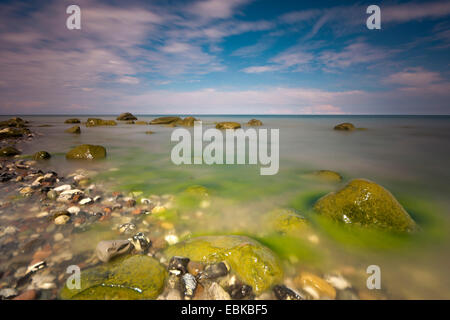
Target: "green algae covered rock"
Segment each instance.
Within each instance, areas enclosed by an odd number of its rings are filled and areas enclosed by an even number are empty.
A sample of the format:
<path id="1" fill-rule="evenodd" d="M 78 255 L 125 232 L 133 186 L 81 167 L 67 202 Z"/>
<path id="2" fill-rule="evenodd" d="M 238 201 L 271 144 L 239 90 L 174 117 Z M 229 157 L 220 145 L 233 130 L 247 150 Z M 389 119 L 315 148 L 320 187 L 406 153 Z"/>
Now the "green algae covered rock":
<path id="1" fill-rule="evenodd" d="M 195 118 L 190 116 L 188 117 L 183 118 L 185 119 L 181 119 L 177 121 L 176 122 L 177 125 L 185 126 L 189 127 L 193 127 L 195 121 L 199 121 Z"/>
<path id="2" fill-rule="evenodd" d="M 102 265 L 81 271 L 81 289 L 69 289 L 66 284 L 60 293 L 60 298 L 64 299 L 81 300 L 126 300 L 149 299 L 154 299 L 159 295 L 163 288 L 167 273 L 164 267 L 156 260 L 148 256 L 140 255 L 120 257 Z"/>
<path id="3" fill-rule="evenodd" d="M 241 125 L 239 123 L 233 122 L 220 122 L 216 124 L 216 129 L 237 129 L 241 128 Z"/>
<path id="4" fill-rule="evenodd" d="M 351 123 L 343 123 L 336 125 L 334 128 L 334 130 L 348 131 L 352 131 L 356 129 L 354 125 Z"/>
<path id="5" fill-rule="evenodd" d="M 205 236 L 193 238 L 176 244 L 166 249 L 166 255 L 170 258 L 173 256 L 182 256 L 187 257 L 194 261 L 199 261 L 207 263 L 211 263 L 225 261 L 230 265 L 231 271 L 236 273 L 245 283 L 251 286 L 256 294 L 259 294 L 281 281 L 283 275 L 283 271 L 275 254 L 269 249 L 253 239 L 243 236 Z"/>
<path id="6" fill-rule="evenodd" d="M 136 117 L 132 114 L 128 112 L 124 113 L 123 113 L 119 115 L 116 119 L 116 120 L 123 121 L 128 121 L 137 120 L 137 117 Z"/>
<path id="7" fill-rule="evenodd" d="M 14 155 L 18 155 L 21 153 L 16 148 L 9 146 L 5 147 L 0 149 L 0 156 L 7 157 L 16 156 Z"/>
<path id="8" fill-rule="evenodd" d="M 303 236 L 305 232 L 309 229 L 309 224 L 307 220 L 302 216 L 293 210 L 289 209 L 275 209 L 268 213 L 265 217 L 265 222 L 268 229 L 284 234 L 295 237 L 299 236 Z"/>
<path id="9" fill-rule="evenodd" d="M 102 146 L 97 145 L 93 145 L 83 144 L 85 145 L 80 145 L 71 150 L 66 154 L 66 158 L 69 159 L 77 159 L 90 160 L 101 159 L 106 157 L 106 149 Z"/>
<path id="10" fill-rule="evenodd" d="M 88 118 L 86 125 L 87 127 L 104 126 L 116 126 L 117 124 L 117 122 L 113 120 L 105 120 L 97 118 Z"/>
<path id="11" fill-rule="evenodd" d="M 160 124 L 174 124 L 179 121 L 182 121 L 180 117 L 172 116 L 168 116 L 166 117 L 160 117 L 152 120 L 149 124 L 153 125 Z"/>
<path id="12" fill-rule="evenodd" d="M 313 176 L 318 179 L 327 182 L 338 182 L 342 181 L 342 176 L 338 173 L 333 171 L 327 170 L 320 170 L 312 173 L 312 177 Z"/>
<path id="13" fill-rule="evenodd" d="M 78 134 L 81 134 L 81 130 L 80 126 L 74 126 L 64 131 L 67 133 Z"/>
<path id="14" fill-rule="evenodd" d="M 33 160 L 46 160 L 51 158 L 51 156 L 48 152 L 44 151 L 38 151 L 40 152 L 36 152 L 33 156 Z"/>
<path id="15" fill-rule="evenodd" d="M 193 185 L 186 188 L 184 192 L 191 195 L 196 196 L 204 197 L 209 196 L 209 192 L 208 189 L 203 186 L 199 185 Z"/>
<path id="16" fill-rule="evenodd" d="M 319 214 L 335 221 L 362 226 L 404 232 L 414 231 L 417 227 L 415 223 L 406 211 L 390 192 L 381 186 L 373 182 L 363 179 L 356 179 L 351 181 L 341 189 L 336 192 L 332 192 L 318 200 L 314 206 L 314 210 Z"/>
<path id="17" fill-rule="evenodd" d="M 257 119 L 252 119 L 248 121 L 247 125 L 252 126 L 261 126 L 263 125 L 262 121 L 261 121 Z"/>
<path id="18" fill-rule="evenodd" d="M 80 123 L 80 120 L 77 118 L 69 118 L 71 119 L 66 119 L 64 123 L 69 124 L 73 124 Z"/>

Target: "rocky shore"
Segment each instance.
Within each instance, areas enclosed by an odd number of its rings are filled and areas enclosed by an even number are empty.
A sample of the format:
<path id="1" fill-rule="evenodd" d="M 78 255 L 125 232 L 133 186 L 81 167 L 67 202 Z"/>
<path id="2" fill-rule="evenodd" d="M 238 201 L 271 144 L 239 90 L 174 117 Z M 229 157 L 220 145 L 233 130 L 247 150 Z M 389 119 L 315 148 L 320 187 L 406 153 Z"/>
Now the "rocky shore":
<path id="1" fill-rule="evenodd" d="M 17 117 L 1 123 L 0 130 L 2 146 L 0 153 L 0 299 L 144 299 L 227 300 L 260 299 L 298 300 L 313 299 L 360 299 L 377 298 L 363 290 L 356 290 L 345 276 L 353 272 L 332 269 L 327 273 L 303 269 L 285 273 L 286 266 L 273 251 L 251 237 L 232 235 L 218 235 L 186 237 L 178 232 L 176 224 L 157 217 L 174 207 L 178 194 L 147 195 L 106 190 L 101 184 L 93 183 L 96 172 L 78 170 L 66 176 L 50 171 L 42 171 L 38 164 L 52 156 L 44 151 L 27 158 L 20 156 L 21 151 L 15 148 L 24 139 L 33 139 L 33 134 L 27 127 L 27 122 Z M 360 225 L 364 227 L 413 233 L 418 227 L 397 200 L 384 188 L 370 181 L 358 179 L 350 182 L 342 188 L 318 200 L 314 207 L 316 213 L 339 223 Z M 279 234 L 293 236 L 304 236 L 312 243 L 318 243 L 317 235 L 311 231 L 309 221 L 295 211 L 282 209 L 268 213 L 262 221 Z M 81 145 L 67 152 L 66 159 L 96 160 L 107 157 L 107 151 L 103 146 Z M 191 126 L 195 118 L 164 117 L 152 120 L 151 125 Z M 72 265 L 81 267 L 81 289 L 68 289 L 66 281 L 68 277 L 67 268 Z M 201 186 L 193 186 L 184 192 L 200 200 L 200 206 L 207 208 L 208 190 Z M 343 176 L 323 169 L 312 176 L 340 182 Z M 92 118 L 86 122 L 86 127 L 115 125 L 115 121 Z M 222 129 L 242 127 L 239 123 L 223 122 L 216 125 Z M 134 121 L 138 118 L 126 112 L 118 117 L 116 121 Z M 262 126 L 262 121 L 253 119 L 247 125 Z M 68 124 L 80 123 L 79 119 L 67 119 Z M 80 133 L 79 127 L 73 133 Z"/>

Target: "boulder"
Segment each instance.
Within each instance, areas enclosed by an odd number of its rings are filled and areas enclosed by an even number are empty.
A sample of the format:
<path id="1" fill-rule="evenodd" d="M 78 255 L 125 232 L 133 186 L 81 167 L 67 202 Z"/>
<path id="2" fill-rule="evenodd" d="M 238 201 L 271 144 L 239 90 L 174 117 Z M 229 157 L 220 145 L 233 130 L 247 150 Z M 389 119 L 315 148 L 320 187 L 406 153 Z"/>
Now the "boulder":
<path id="1" fill-rule="evenodd" d="M 0 139 L 17 138 L 19 138 L 25 135 L 27 135 L 31 133 L 29 129 L 25 128 L 5 127 L 7 128 L 0 129 Z"/>
<path id="2" fill-rule="evenodd" d="M 73 124 L 80 123 L 80 120 L 76 118 L 72 118 L 65 120 L 65 122 L 63 123 L 69 124 Z"/>
<path id="3" fill-rule="evenodd" d="M 351 123 L 343 123 L 336 125 L 334 128 L 334 130 L 348 131 L 352 131 L 356 129 L 354 125 Z"/>
<path id="4" fill-rule="evenodd" d="M 86 125 L 87 127 L 102 126 L 116 126 L 117 124 L 117 122 L 113 120 L 105 120 L 97 118 L 88 118 Z"/>
<path id="5" fill-rule="evenodd" d="M 106 150 L 103 146 L 97 145 L 93 145 L 83 144 L 85 145 L 80 145 L 71 150 L 66 154 L 66 158 L 69 159 L 78 159 L 91 160 L 102 159 L 106 157 Z"/>
<path id="6" fill-rule="evenodd" d="M 124 121 L 137 120 L 137 117 L 136 117 L 132 114 L 128 112 L 124 113 L 123 113 L 119 115 L 116 119 L 116 120 L 120 121 Z"/>
<path id="7" fill-rule="evenodd" d="M 195 118 L 190 116 L 183 119 L 178 120 L 176 123 L 178 125 L 190 127 L 193 127 L 195 121 L 199 121 Z"/>
<path id="8" fill-rule="evenodd" d="M 48 152 L 44 151 L 38 151 L 40 152 L 36 152 L 33 156 L 33 160 L 46 160 L 51 158 L 51 156 Z"/>
<path id="9" fill-rule="evenodd" d="M 211 236 L 195 237 L 173 245 L 168 248 L 165 252 L 169 259 L 174 256 L 178 256 L 187 257 L 194 261 L 198 261 L 206 263 L 215 263 L 225 261 L 243 282 L 251 286 L 256 294 L 258 294 L 268 289 L 277 283 L 282 280 L 283 272 L 279 260 L 271 250 L 252 239 L 244 236 Z"/>
<path id="10" fill-rule="evenodd" d="M 291 236 L 303 236 L 308 229 L 309 228 L 309 224 L 305 217 L 290 209 L 275 209 L 268 213 L 265 217 L 265 222 L 269 230 L 270 230 Z"/>
<path id="11" fill-rule="evenodd" d="M 414 231 L 417 227 L 413 220 L 402 206 L 388 190 L 377 184 L 368 180 L 362 179 L 356 179 L 351 181 L 341 189 L 336 192 L 332 192 L 318 200 L 314 206 L 314 210 L 319 214 L 334 221 L 366 227 L 372 227 L 403 232 Z"/>
<path id="12" fill-rule="evenodd" d="M 7 157 L 16 156 L 14 155 L 18 155 L 21 153 L 16 148 L 9 146 L 0 149 L 0 156 Z"/>
<path id="13" fill-rule="evenodd" d="M 219 129 L 237 129 L 241 128 L 241 125 L 239 123 L 233 122 L 220 122 L 216 124 L 216 128 Z"/>
<path id="14" fill-rule="evenodd" d="M 175 123 L 181 120 L 181 118 L 179 117 L 172 116 L 168 116 L 166 117 L 161 117 L 154 119 L 151 121 L 150 122 L 151 125 L 166 124 L 170 124 Z"/>
<path id="15" fill-rule="evenodd" d="M 262 121 L 256 119 L 252 119 L 248 121 L 247 125 L 252 126 L 261 126 L 263 125 Z"/>
<path id="16" fill-rule="evenodd" d="M 0 124 L 0 128 L 9 127 L 21 128 L 26 127 L 26 123 L 28 123 L 22 119 L 18 117 L 16 117 L 5 121 L 1 121 Z"/>
<path id="17" fill-rule="evenodd" d="M 60 293 L 60 298 L 64 299 L 81 300 L 126 300 L 149 299 L 154 299 L 162 292 L 167 275 L 167 271 L 158 261 L 151 257 L 142 255 L 120 257 L 102 265 L 81 271 L 81 289 L 69 289 L 66 284 Z"/>
<path id="18" fill-rule="evenodd" d="M 81 133 L 81 129 L 80 126 L 74 126 L 64 131 L 67 133 L 75 134 L 79 134 Z"/>

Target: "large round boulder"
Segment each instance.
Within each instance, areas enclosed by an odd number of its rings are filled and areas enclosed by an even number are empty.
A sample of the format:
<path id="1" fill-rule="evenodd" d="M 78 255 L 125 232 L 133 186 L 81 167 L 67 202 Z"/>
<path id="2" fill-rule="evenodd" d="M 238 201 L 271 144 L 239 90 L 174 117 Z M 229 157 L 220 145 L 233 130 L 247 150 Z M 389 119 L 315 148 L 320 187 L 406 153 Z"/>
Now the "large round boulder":
<path id="1" fill-rule="evenodd" d="M 167 276 L 167 271 L 158 261 L 151 257 L 143 255 L 135 255 L 115 259 L 105 264 L 82 271 L 80 282 L 81 288 L 77 289 L 69 289 L 66 284 L 59 294 L 62 299 L 83 300 L 126 300 L 149 299 L 155 299 L 163 289 L 165 280 Z"/>
<path id="2" fill-rule="evenodd" d="M 116 119 L 116 120 L 123 121 L 137 120 L 137 117 L 136 117 L 132 114 L 128 112 L 124 113 L 123 113 L 119 115 Z"/>
<path id="3" fill-rule="evenodd" d="M 319 214 L 334 221 L 366 227 L 373 227 L 377 228 L 403 232 L 414 231 L 417 226 L 413 220 L 402 206 L 388 190 L 373 182 L 363 179 L 356 179 L 351 181 L 341 189 L 336 192 L 332 192 L 318 200 L 314 206 L 314 210 Z"/>
<path id="4" fill-rule="evenodd" d="M 66 158 L 69 159 L 76 159 L 91 160 L 102 159 L 106 157 L 106 149 L 102 146 L 98 145 L 94 145 L 84 144 L 78 146 L 71 150 L 66 154 Z"/>
<path id="5" fill-rule="evenodd" d="M 231 235 L 227 236 L 205 236 L 189 239 L 171 246 L 165 251 L 169 259 L 174 256 L 178 256 L 187 257 L 194 261 L 199 261 L 207 263 L 215 263 L 224 261 L 229 264 L 231 271 L 236 273 L 239 278 L 245 283 L 251 286 L 256 294 L 259 294 L 281 281 L 283 272 L 278 259 L 272 251 L 258 242 L 248 237 Z"/>

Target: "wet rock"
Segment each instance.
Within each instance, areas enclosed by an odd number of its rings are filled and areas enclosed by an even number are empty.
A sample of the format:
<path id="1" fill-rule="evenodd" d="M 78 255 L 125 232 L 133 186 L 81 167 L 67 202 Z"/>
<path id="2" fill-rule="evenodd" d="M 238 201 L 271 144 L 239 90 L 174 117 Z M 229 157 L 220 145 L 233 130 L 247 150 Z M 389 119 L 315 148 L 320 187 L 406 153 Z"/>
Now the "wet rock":
<path id="1" fill-rule="evenodd" d="M 233 122 L 220 122 L 216 124 L 216 129 L 237 129 L 241 128 L 241 125 L 239 123 Z"/>
<path id="2" fill-rule="evenodd" d="M 83 192 L 81 190 L 77 189 L 70 189 L 72 190 L 67 190 L 60 193 L 57 199 L 57 202 L 69 203 L 70 202 L 79 199 L 83 194 Z"/>
<path id="3" fill-rule="evenodd" d="M 134 256 L 119 258 L 102 265 L 81 271 L 81 289 L 70 289 L 66 286 L 61 290 L 60 295 L 61 299 L 102 300 L 108 300 L 112 299 L 117 300 L 155 299 L 162 292 L 167 274 L 165 268 L 156 260 L 150 257 L 143 255 L 134 255 Z"/>
<path id="4" fill-rule="evenodd" d="M 70 128 L 65 130 L 66 133 L 77 134 L 81 134 L 81 130 L 80 126 L 74 126 Z"/>
<path id="5" fill-rule="evenodd" d="M 132 223 L 125 223 L 119 226 L 119 232 L 123 234 L 132 234 L 136 228 L 136 225 Z"/>
<path id="6" fill-rule="evenodd" d="M 252 287 L 257 295 L 281 280 L 283 272 L 277 257 L 267 248 L 250 238 L 242 236 L 205 236 L 203 237 L 195 237 L 176 244 L 169 247 L 165 252 L 168 257 L 179 256 L 189 258 L 194 261 L 200 261 L 206 263 L 213 263 L 226 262 L 230 267 L 239 277 L 242 282 L 246 283 Z"/>
<path id="7" fill-rule="evenodd" d="M 51 190 L 47 192 L 47 198 L 51 200 L 56 200 L 58 196 L 58 193 L 56 191 L 52 190 Z"/>
<path id="8" fill-rule="evenodd" d="M 313 176 L 323 181 L 330 182 L 338 182 L 342 181 L 342 176 L 338 173 L 333 171 L 327 170 L 321 170 L 313 172 Z"/>
<path id="9" fill-rule="evenodd" d="M 72 118 L 65 120 L 65 122 L 63 123 L 70 124 L 80 123 L 80 120 L 76 118 Z"/>
<path id="10" fill-rule="evenodd" d="M 301 288 L 309 294 L 315 299 L 335 299 L 336 295 L 336 290 L 328 283 L 323 279 L 311 273 L 307 272 L 302 272 L 299 276 L 294 279 L 294 282 L 297 287 Z"/>
<path id="11" fill-rule="evenodd" d="M 88 197 L 89 198 L 85 198 L 79 201 L 79 204 L 82 205 L 87 205 L 93 203 L 93 199 L 92 199 Z"/>
<path id="12" fill-rule="evenodd" d="M 54 191 L 59 193 L 62 192 L 69 190 L 73 189 L 72 188 L 70 185 L 66 184 L 64 185 L 62 185 L 57 187 L 53 189 Z"/>
<path id="13" fill-rule="evenodd" d="M 31 285 L 27 288 L 31 290 L 34 289 L 42 289 L 46 290 L 50 289 L 54 289 L 57 287 L 56 286 L 55 282 L 56 278 L 53 274 L 47 274 L 43 275 L 39 274 L 34 276 L 33 275 Z"/>
<path id="14" fill-rule="evenodd" d="M 268 229 L 277 232 L 291 236 L 301 236 L 305 234 L 309 227 L 308 221 L 301 215 L 295 211 L 290 209 L 276 209 L 269 212 L 264 218 L 264 222 Z"/>
<path id="15" fill-rule="evenodd" d="M 262 121 L 256 119 L 253 119 L 249 120 L 247 124 L 250 126 L 261 126 L 263 125 Z"/>
<path id="16" fill-rule="evenodd" d="M 197 287 L 197 282 L 196 277 L 189 273 L 185 273 L 181 278 L 181 281 L 183 290 L 183 294 L 185 299 L 192 299 L 195 293 L 195 291 Z"/>
<path id="17" fill-rule="evenodd" d="M 5 288 L 0 290 L 0 297 L 6 299 L 12 298 L 18 295 L 18 293 L 16 289 L 12 288 Z"/>
<path id="18" fill-rule="evenodd" d="M 33 156 L 33 160 L 47 160 L 51 158 L 51 156 L 48 152 L 44 151 L 38 151 L 40 152 L 36 152 Z"/>
<path id="19" fill-rule="evenodd" d="M 186 257 L 176 256 L 172 256 L 172 257 L 169 262 L 168 269 L 170 273 L 178 276 L 187 273 L 188 269 L 187 267 L 190 260 L 190 259 Z"/>
<path id="20" fill-rule="evenodd" d="M 76 159 L 91 160 L 102 159 L 106 157 L 106 149 L 102 146 L 97 145 L 93 145 L 83 144 L 85 145 L 80 145 L 71 150 L 66 154 L 66 158 L 69 159 Z"/>
<path id="21" fill-rule="evenodd" d="M 349 281 L 348 281 L 340 275 L 336 274 L 328 274 L 324 276 L 324 279 L 335 288 L 339 290 L 344 290 L 351 287 L 351 285 Z"/>
<path id="22" fill-rule="evenodd" d="M 0 149 L 0 156 L 6 157 L 10 157 L 21 154 L 20 153 L 20 150 L 19 152 L 16 148 L 9 146 Z"/>
<path id="23" fill-rule="evenodd" d="M 63 215 L 59 216 L 54 219 L 54 223 L 57 225 L 62 225 L 67 223 L 70 219 L 71 218 L 67 215 Z"/>
<path id="24" fill-rule="evenodd" d="M 86 127 L 105 126 L 116 126 L 117 124 L 117 122 L 113 120 L 105 120 L 97 118 L 88 118 L 87 122 L 86 123 Z"/>
<path id="25" fill-rule="evenodd" d="M 96 250 L 96 254 L 99 259 L 104 262 L 107 262 L 113 258 L 117 256 L 125 254 L 130 252 L 132 248 L 130 241 L 126 240 L 106 240 L 104 241 L 100 241 L 97 245 Z"/>
<path id="26" fill-rule="evenodd" d="M 348 131 L 352 131 L 356 129 L 354 125 L 351 123 L 343 123 L 336 125 L 334 128 L 334 130 Z"/>
<path id="27" fill-rule="evenodd" d="M 274 286 L 273 291 L 275 295 L 278 300 L 304 300 L 304 297 L 303 297 L 299 294 L 283 285 L 278 285 Z"/>
<path id="28" fill-rule="evenodd" d="M 124 113 L 123 113 L 119 115 L 116 119 L 116 120 L 120 121 L 124 121 L 137 120 L 137 117 L 136 117 L 132 114 L 128 112 Z"/>
<path id="29" fill-rule="evenodd" d="M 176 123 L 178 121 L 182 119 L 179 117 L 167 116 L 169 117 L 160 117 L 152 120 L 149 124 L 151 125 L 168 124 Z"/>
<path id="30" fill-rule="evenodd" d="M 199 275 L 200 272 L 204 270 L 204 264 L 203 264 L 199 262 L 193 261 L 189 261 L 189 262 L 187 265 L 187 271 L 191 274 L 195 276 Z"/>
<path id="31" fill-rule="evenodd" d="M 229 270 L 225 264 L 225 263 L 221 262 L 220 263 L 216 263 L 207 265 L 204 270 L 205 271 L 202 271 L 199 277 L 199 279 L 215 279 L 227 275 Z"/>
<path id="32" fill-rule="evenodd" d="M 133 245 L 135 250 L 138 252 L 144 252 L 151 246 L 151 242 L 150 241 L 142 232 L 139 232 L 132 237 L 133 238 L 128 239 Z"/>
<path id="33" fill-rule="evenodd" d="M 314 206 L 314 210 L 319 214 L 334 221 L 366 227 L 372 227 L 389 230 L 405 232 L 415 231 L 418 227 L 406 211 L 390 192 L 381 186 L 373 182 L 362 179 L 356 179 L 351 181 L 341 189 L 336 192 L 333 192 L 319 199 Z"/>
<path id="34" fill-rule="evenodd" d="M 245 284 L 237 283 L 238 284 L 234 284 L 227 288 L 227 291 L 233 300 L 253 299 L 254 297 L 253 291 L 251 287 Z"/>
<path id="35" fill-rule="evenodd" d="M 72 215 L 78 215 L 78 213 L 82 210 L 78 207 L 76 206 L 72 206 L 68 208 L 67 211 Z"/>
<path id="36" fill-rule="evenodd" d="M 7 127 L 9 128 L 0 129 L 0 140 L 3 139 L 13 139 L 23 137 L 24 135 L 28 135 L 32 132 L 29 131 L 29 129 L 23 128 L 13 128 Z"/>
<path id="37" fill-rule="evenodd" d="M 205 287 L 205 291 L 207 299 L 212 300 L 231 300 L 231 298 L 229 294 L 217 283 L 216 282 L 212 282 L 212 283 L 206 285 Z"/>

